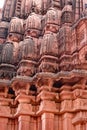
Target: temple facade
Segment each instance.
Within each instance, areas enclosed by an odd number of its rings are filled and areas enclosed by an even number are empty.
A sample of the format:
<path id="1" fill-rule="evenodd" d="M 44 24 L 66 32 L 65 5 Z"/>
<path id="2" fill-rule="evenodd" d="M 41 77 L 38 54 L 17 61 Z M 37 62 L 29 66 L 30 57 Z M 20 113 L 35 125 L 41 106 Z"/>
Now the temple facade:
<path id="1" fill-rule="evenodd" d="M 87 130 L 87 0 L 6 0 L 2 12 L 2 17 L 0 21 L 0 129 L 3 130 Z"/>

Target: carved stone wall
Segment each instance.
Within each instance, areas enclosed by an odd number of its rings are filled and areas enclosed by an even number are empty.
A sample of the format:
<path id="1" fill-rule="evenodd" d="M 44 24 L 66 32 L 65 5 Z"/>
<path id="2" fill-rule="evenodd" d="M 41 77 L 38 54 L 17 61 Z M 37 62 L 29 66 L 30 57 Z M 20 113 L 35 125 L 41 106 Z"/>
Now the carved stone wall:
<path id="1" fill-rule="evenodd" d="M 2 14 L 2 18 L 0 22 L 0 126 L 1 130 L 87 130 L 87 16 L 86 1 L 82 0 L 19 0 L 6 0 L 5 3 Z"/>

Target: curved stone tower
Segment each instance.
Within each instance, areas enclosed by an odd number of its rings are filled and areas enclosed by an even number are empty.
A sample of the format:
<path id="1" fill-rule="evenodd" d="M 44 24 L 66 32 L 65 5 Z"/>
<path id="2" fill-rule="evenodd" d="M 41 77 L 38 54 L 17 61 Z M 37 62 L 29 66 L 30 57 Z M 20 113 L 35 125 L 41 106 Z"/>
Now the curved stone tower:
<path id="1" fill-rule="evenodd" d="M 87 130 L 87 1 L 85 0 L 5 0 L 5 2 L 2 13 L 2 18 L 0 21 L 0 126 L 1 130 Z"/>

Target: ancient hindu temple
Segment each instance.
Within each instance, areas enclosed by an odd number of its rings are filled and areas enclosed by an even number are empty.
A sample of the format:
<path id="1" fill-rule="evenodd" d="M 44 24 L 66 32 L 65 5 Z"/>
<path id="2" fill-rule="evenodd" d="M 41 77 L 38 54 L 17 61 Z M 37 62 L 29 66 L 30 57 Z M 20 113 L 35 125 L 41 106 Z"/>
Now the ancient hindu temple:
<path id="1" fill-rule="evenodd" d="M 6 0 L 3 8 L 2 15 L 0 22 L 0 130 L 87 130 L 87 0 Z"/>

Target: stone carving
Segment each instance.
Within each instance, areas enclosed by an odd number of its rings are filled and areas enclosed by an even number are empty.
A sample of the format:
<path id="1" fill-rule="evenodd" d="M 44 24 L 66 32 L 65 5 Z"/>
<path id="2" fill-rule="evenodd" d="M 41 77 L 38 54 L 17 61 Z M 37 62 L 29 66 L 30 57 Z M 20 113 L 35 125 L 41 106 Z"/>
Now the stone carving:
<path id="1" fill-rule="evenodd" d="M 44 14 L 45 13 L 46 13 L 50 6 L 51 8 L 52 4 L 52 1 L 50 0 L 44 0 L 41 2 L 43 2 L 42 6 Z"/>
<path id="2" fill-rule="evenodd" d="M 45 21 L 45 34 L 47 30 L 48 31 L 51 31 L 55 33 L 57 32 L 60 26 L 60 22 L 61 12 L 59 9 L 58 11 L 56 10 L 57 9 L 51 8 L 47 11 Z"/>
<path id="3" fill-rule="evenodd" d="M 87 67 L 87 17 L 86 0 L 5 0 L 5 4 L 2 13 L 2 19 L 0 19 L 0 126 L 1 130 L 64 130 L 87 130 Z"/>
<path id="4" fill-rule="evenodd" d="M 4 43 L 5 39 L 6 40 L 8 32 L 9 23 L 7 22 L 1 21 L 0 24 L 0 39 L 1 43 Z"/>
<path id="5" fill-rule="evenodd" d="M 26 40 L 25 38 L 23 42 L 20 46 L 21 60 L 21 62 L 19 64 L 18 74 L 22 75 L 31 76 L 36 72 L 35 68 L 36 64 L 35 62 L 36 56 L 35 43 L 32 38 L 33 37 L 27 37 Z"/>
<path id="6" fill-rule="evenodd" d="M 41 62 L 40 60 L 41 63 L 39 67 L 39 70 L 43 72 L 56 72 L 58 70 L 58 66 L 57 61 L 58 61 L 57 57 L 58 53 L 58 47 L 57 38 L 55 34 L 51 33 L 47 34 L 45 34 L 42 41 L 41 46 L 40 52 L 41 58 Z M 54 61 L 54 65 L 53 63 Z"/>
<path id="7" fill-rule="evenodd" d="M 35 13 L 40 14 L 42 13 L 43 9 L 42 8 L 43 4 L 43 0 L 39 0 L 38 2 L 38 0 L 34 0 L 33 2 L 33 6 Z"/>
<path id="8" fill-rule="evenodd" d="M 38 15 L 34 13 L 31 13 L 27 19 L 26 22 L 25 31 L 26 29 L 25 36 L 27 36 L 36 37 L 36 38 L 40 36 L 42 28 L 41 21 L 41 17 Z"/>
<path id="9" fill-rule="evenodd" d="M 25 18 L 28 17 L 32 9 L 33 4 L 33 0 L 22 0 L 21 3 L 21 8 L 20 6 L 21 10 L 21 17 Z"/>
<path id="10" fill-rule="evenodd" d="M 16 17 L 15 17 L 11 20 L 9 28 L 9 32 L 8 39 L 13 41 L 18 42 L 21 40 L 22 40 L 22 38 L 24 31 L 23 24 L 23 20 Z"/>
<path id="11" fill-rule="evenodd" d="M 16 75 L 16 71 L 14 70 L 16 70 L 14 64 L 17 63 L 18 60 L 16 55 L 18 54 L 15 55 L 15 52 L 18 52 L 14 50 L 16 49 L 13 44 L 14 43 L 10 43 L 9 42 L 5 43 L 5 45 L 3 47 L 1 55 L 2 55 L 1 58 L 0 73 L 1 78 L 3 78 L 3 77 L 8 79 L 9 77 L 10 79 Z"/>
<path id="12" fill-rule="evenodd" d="M 63 9 L 62 11 L 61 22 L 64 23 L 72 23 L 72 5 L 70 5 L 66 4 Z"/>
<path id="13" fill-rule="evenodd" d="M 2 63 L 6 63 L 10 64 L 13 63 L 13 45 L 12 43 L 8 43 L 3 47 L 2 54 Z M 12 57 L 10 57 L 11 55 Z"/>
<path id="14" fill-rule="evenodd" d="M 23 31 L 23 20 L 16 17 L 13 17 L 10 23 L 9 32 L 10 32 L 23 33 L 24 29 Z"/>
<path id="15" fill-rule="evenodd" d="M 6 0 L 3 10 L 2 17 L 3 21 L 4 20 L 10 21 L 13 16 L 14 16 L 14 12 L 15 8 L 14 8 L 16 1 L 17 0 L 10 1 L 12 0 Z"/>

